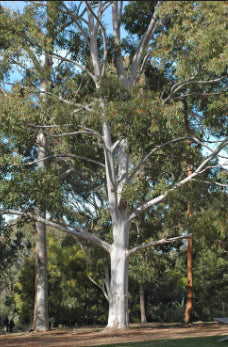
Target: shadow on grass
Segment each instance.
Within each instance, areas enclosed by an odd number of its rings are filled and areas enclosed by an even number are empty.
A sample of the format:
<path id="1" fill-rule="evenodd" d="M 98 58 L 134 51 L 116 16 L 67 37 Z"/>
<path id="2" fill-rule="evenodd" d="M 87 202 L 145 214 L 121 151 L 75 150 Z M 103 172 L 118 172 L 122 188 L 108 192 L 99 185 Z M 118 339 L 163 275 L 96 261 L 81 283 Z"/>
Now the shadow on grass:
<path id="1" fill-rule="evenodd" d="M 228 346 L 228 340 L 222 342 L 218 342 L 219 339 L 221 339 L 221 336 L 215 336 L 211 337 L 207 337 L 191 338 L 187 338 L 171 340 L 160 340 L 150 341 L 125 343 L 121 344 L 114 344 L 102 345 L 102 347 L 223 347 Z"/>

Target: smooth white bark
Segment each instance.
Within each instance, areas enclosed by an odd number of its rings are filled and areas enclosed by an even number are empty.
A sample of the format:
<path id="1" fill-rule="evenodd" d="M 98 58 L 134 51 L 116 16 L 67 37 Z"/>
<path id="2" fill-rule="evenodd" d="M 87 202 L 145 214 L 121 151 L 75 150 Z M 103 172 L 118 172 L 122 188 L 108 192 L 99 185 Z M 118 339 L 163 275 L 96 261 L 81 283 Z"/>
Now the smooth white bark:
<path id="1" fill-rule="evenodd" d="M 111 280 L 110 284 L 109 305 L 108 328 L 123 328 L 128 327 L 129 323 L 128 312 L 128 267 L 129 261 L 128 248 L 129 224 L 126 217 L 126 212 L 123 210 L 118 221 L 115 222 L 115 226 L 113 229 L 113 235 L 114 239 L 112 247 L 110 252 L 111 262 Z"/>

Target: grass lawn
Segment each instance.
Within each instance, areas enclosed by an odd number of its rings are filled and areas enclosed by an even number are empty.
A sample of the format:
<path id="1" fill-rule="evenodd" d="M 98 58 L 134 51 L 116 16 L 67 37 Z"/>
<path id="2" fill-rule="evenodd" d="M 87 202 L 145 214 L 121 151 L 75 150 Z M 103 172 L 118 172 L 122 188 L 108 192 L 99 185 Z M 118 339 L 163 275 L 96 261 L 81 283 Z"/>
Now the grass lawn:
<path id="1" fill-rule="evenodd" d="M 102 347 L 223 347 L 228 346 L 228 340 L 222 342 L 218 342 L 218 340 L 222 338 L 221 336 L 214 336 L 212 337 L 188 338 L 172 340 L 165 340 L 147 341 L 136 343 L 131 343 L 102 345 Z"/>

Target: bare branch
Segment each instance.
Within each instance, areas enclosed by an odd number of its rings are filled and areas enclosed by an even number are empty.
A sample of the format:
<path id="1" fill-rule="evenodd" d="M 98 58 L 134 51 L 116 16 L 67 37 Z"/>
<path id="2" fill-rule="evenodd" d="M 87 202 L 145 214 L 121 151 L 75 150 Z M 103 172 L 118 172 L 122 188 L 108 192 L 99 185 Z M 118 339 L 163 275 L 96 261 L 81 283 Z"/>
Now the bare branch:
<path id="1" fill-rule="evenodd" d="M 88 134 L 93 135 L 97 137 L 102 138 L 102 137 L 99 133 L 92 129 L 85 127 L 81 126 L 77 126 L 80 128 L 86 130 L 84 131 L 76 131 L 68 133 L 57 134 L 55 135 L 50 135 L 53 137 L 59 137 L 70 136 L 84 134 Z"/>
<path id="2" fill-rule="evenodd" d="M 101 166 L 103 168 L 105 168 L 105 166 L 104 164 L 100 162 L 89 158 L 76 155 L 71 154 L 67 154 L 65 155 L 53 155 L 46 157 L 41 160 L 36 160 L 32 162 L 29 162 L 24 164 L 25 166 L 29 166 L 40 162 L 45 160 L 56 159 L 70 158 L 79 159 L 95 164 Z"/>
<path id="3" fill-rule="evenodd" d="M 194 92 L 192 93 L 188 93 L 175 97 L 173 97 L 173 100 L 177 100 L 182 99 L 187 97 L 196 95 L 199 96 L 211 96 L 225 94 L 227 93 L 227 90 L 223 90 L 225 91 L 218 92 L 204 93 L 205 92 L 201 93 Z"/>
<path id="4" fill-rule="evenodd" d="M 47 54 L 49 57 L 57 59 L 71 63 L 79 68 L 83 71 L 87 73 L 93 80 L 96 86 L 97 86 L 97 79 L 95 75 L 93 74 L 86 68 L 81 64 L 78 63 L 71 59 L 65 58 L 57 54 Z"/>
<path id="5" fill-rule="evenodd" d="M 88 21 L 86 21 L 83 17 L 83 13 L 84 15 L 85 10 L 83 10 L 82 14 L 79 16 L 74 13 L 65 5 L 64 1 L 61 1 L 61 4 L 66 11 L 67 12 L 62 11 L 65 13 L 66 13 L 71 16 L 74 21 L 77 25 L 80 30 L 81 33 L 85 41 L 90 48 L 90 43 L 86 34 L 82 26 L 79 21 L 81 20 L 83 22 L 88 26 Z"/>
<path id="6" fill-rule="evenodd" d="M 90 159 L 90 158 L 80 156 L 76 155 L 68 154 L 70 155 L 58 156 L 55 157 L 59 158 L 64 158 L 62 157 L 68 158 L 66 157 L 71 158 L 80 159 L 88 162 L 93 163 L 102 167 L 103 168 L 105 168 L 105 165 L 102 163 L 98 161 Z"/>
<path id="7" fill-rule="evenodd" d="M 107 45 L 106 32 L 104 27 L 101 21 L 101 16 L 103 12 L 103 3 L 101 0 L 99 3 L 98 17 L 95 13 L 92 9 L 92 8 L 89 1 L 85 1 L 89 10 L 94 17 L 97 21 L 96 30 L 96 32 L 98 28 L 98 24 L 100 25 L 102 33 L 103 38 L 103 42 L 104 46 L 103 49 L 103 63 L 102 67 L 101 76 L 103 76 L 105 72 L 105 69 L 107 57 Z"/>
<path id="8" fill-rule="evenodd" d="M 78 238 L 93 242 L 95 244 L 109 252 L 110 252 L 111 248 L 110 244 L 102 240 L 98 237 L 87 232 L 75 226 L 73 227 L 60 223 L 54 222 L 36 215 L 29 212 L 24 212 L 16 210 L 10 209 L 0 209 L 0 214 L 2 215 L 6 214 L 17 215 L 39 222 L 43 223 L 57 229 L 67 233 Z"/>
<path id="9" fill-rule="evenodd" d="M 220 187 L 226 188 L 227 186 L 228 188 L 228 184 L 224 184 L 216 181 L 199 180 L 200 179 L 195 180 L 197 179 L 192 179 L 192 181 L 200 182 L 210 184 L 214 184 Z"/>
<path id="10" fill-rule="evenodd" d="M 86 131 L 75 131 L 67 133 L 55 134 L 49 136 L 57 138 L 60 137 L 73 136 L 77 135 L 86 134 L 90 134 L 90 132 Z"/>
<path id="11" fill-rule="evenodd" d="M 79 107 L 82 109 L 83 109 L 89 112 L 96 113 L 97 113 L 96 111 L 88 107 L 90 106 L 86 105 L 85 105 L 73 102 L 68 100 L 64 98 L 60 95 L 57 95 L 50 92 L 44 91 L 39 91 L 35 93 L 38 94 L 44 94 L 55 97 L 56 98 L 60 101 L 66 104 L 74 106 Z"/>
<path id="12" fill-rule="evenodd" d="M 195 137 L 182 137 L 168 141 L 167 142 L 157 146 L 150 151 L 140 162 L 136 167 L 130 176 L 128 180 L 130 182 L 131 180 L 138 171 L 139 171 L 141 167 L 148 158 L 159 149 L 165 146 L 178 141 L 187 140 L 191 140 L 196 143 L 200 145 L 208 150 L 212 153 L 213 153 L 213 149 L 212 149 L 197 138 Z M 222 156 L 218 154 L 217 155 L 218 157 L 227 159 L 227 157 L 226 156 Z M 216 143 L 218 142 L 222 143 L 224 141 L 215 141 L 212 143 Z"/>
<path id="13" fill-rule="evenodd" d="M 179 137 L 181 138 L 174 139 L 162 144 L 157 146 L 150 151 L 140 162 L 136 167 L 128 179 L 128 182 L 130 182 L 134 176 L 140 169 L 141 167 L 148 158 L 159 149 L 165 146 L 175 142 L 184 140 L 189 139 L 194 139 L 191 137 Z"/>
<path id="14" fill-rule="evenodd" d="M 90 128 L 82 126 L 77 126 L 80 128 L 85 130 L 89 133 L 100 138 L 102 138 L 102 135 L 101 135 L 96 131 Z"/>
<path id="15" fill-rule="evenodd" d="M 155 246 L 171 243 L 176 242 L 181 240 L 186 239 L 192 238 L 192 235 L 190 234 L 186 235 L 184 235 L 167 239 L 167 238 L 162 239 L 157 241 L 152 241 L 146 244 L 140 245 L 137 246 L 128 251 L 129 256 L 133 254 L 138 251 Z"/>
<path id="16" fill-rule="evenodd" d="M 51 125 L 41 125 L 43 126 L 39 125 L 35 125 L 28 123 L 24 125 L 34 128 L 39 128 L 37 129 L 44 128 L 44 129 L 48 128 L 46 129 L 50 128 L 59 127 L 60 125 L 55 125 L 57 124 Z M 71 126 L 74 124 L 64 124 L 63 126 L 62 124 L 61 127 L 66 126 Z"/>
<path id="17" fill-rule="evenodd" d="M 115 149 L 119 146 L 120 142 L 120 140 L 117 140 L 112 146 L 110 149 L 111 153 L 114 153 Z"/>
<path id="18" fill-rule="evenodd" d="M 109 302 L 109 298 L 107 293 L 104 287 L 105 286 L 102 286 L 97 282 L 88 274 L 87 275 L 90 281 L 100 289 L 108 302 Z"/>
<path id="19" fill-rule="evenodd" d="M 109 299 L 106 291 L 104 287 L 105 286 L 102 286 L 96 281 L 88 274 L 87 275 L 90 281 L 100 289 L 108 302 L 109 300 Z M 88 256 L 84 247 L 80 240 L 77 239 L 77 241 L 80 246 L 83 253 L 84 254 L 87 266 L 91 266 L 91 261 Z"/>
<path id="20" fill-rule="evenodd" d="M 131 213 L 129 217 L 129 221 L 130 221 L 146 210 L 152 206 L 157 204 L 165 199 L 169 193 L 170 192 L 175 190 L 181 186 L 192 180 L 192 179 L 200 174 L 209 168 L 207 164 L 218 155 L 219 152 L 227 145 L 228 145 L 228 136 L 227 136 L 216 149 L 212 151 L 211 155 L 202 161 L 202 162 L 194 172 L 190 175 L 185 178 L 174 185 L 174 187 L 167 190 L 162 194 L 158 196 L 157 197 L 145 202 L 139 206 Z"/>
<path id="21" fill-rule="evenodd" d="M 156 29 L 157 22 L 158 16 L 158 9 L 159 7 L 162 3 L 162 1 L 158 1 L 156 7 L 156 8 L 152 16 L 149 24 L 147 29 L 141 39 L 138 46 L 133 58 L 132 62 L 131 69 L 127 82 L 128 87 L 132 87 L 136 82 L 137 79 L 139 79 L 140 75 L 138 74 L 137 73 L 139 65 L 141 62 L 142 56 L 146 46 L 152 37 Z M 146 61 L 144 58 L 141 68 L 140 69 L 141 73 L 143 70 L 142 68 Z M 147 59 L 149 55 L 147 56 L 146 54 L 146 59 Z"/>
<path id="22" fill-rule="evenodd" d="M 118 11 L 118 3 L 117 1 L 113 1 L 112 6 L 112 17 L 113 33 L 114 39 L 116 60 L 116 64 L 118 76 L 121 81 L 127 85 L 127 81 L 124 67 L 121 49 L 120 44 L 120 19 L 121 15 Z"/>
<path id="23" fill-rule="evenodd" d="M 147 53 L 144 58 L 139 71 L 136 77 L 136 82 L 138 81 L 142 74 L 142 73 L 144 70 L 145 65 L 151 53 L 151 51 L 147 52 Z"/>
<path id="24" fill-rule="evenodd" d="M 226 76 L 222 76 L 216 79 L 210 80 L 194 80 L 195 76 L 191 77 L 190 79 L 185 81 L 179 82 L 173 85 L 170 91 L 170 93 L 168 97 L 162 102 L 165 103 L 173 97 L 175 93 L 181 89 L 182 87 L 193 84 L 211 84 L 216 83 L 228 77 L 228 75 L 224 75 Z M 196 95 L 208 96 L 209 95 L 218 95 L 223 93 L 225 92 L 219 92 L 215 93 L 190 93 L 180 96 L 174 98 L 174 99 L 178 99 L 183 98 L 187 96 Z"/>
<path id="25" fill-rule="evenodd" d="M 2 92 L 5 97 L 8 97 L 8 95 L 3 87 L 1 86 L 0 88 Z"/>

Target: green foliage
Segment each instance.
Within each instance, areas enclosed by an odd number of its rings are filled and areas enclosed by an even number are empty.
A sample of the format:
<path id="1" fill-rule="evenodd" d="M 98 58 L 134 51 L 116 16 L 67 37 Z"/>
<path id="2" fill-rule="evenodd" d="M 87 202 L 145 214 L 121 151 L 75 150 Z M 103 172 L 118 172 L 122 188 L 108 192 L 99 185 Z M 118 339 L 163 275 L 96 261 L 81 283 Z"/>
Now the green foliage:
<path id="1" fill-rule="evenodd" d="M 137 34 L 139 37 L 144 33 L 148 26 L 150 22 L 151 16 L 157 3 L 157 1 L 129 1 L 129 4 L 126 5 L 124 9 L 123 19 L 123 23 L 125 27 L 126 30 L 132 34 Z"/>
<path id="2" fill-rule="evenodd" d="M 102 97 L 106 100 L 125 101 L 129 100 L 130 97 L 128 89 L 124 86 L 122 82 L 118 81 L 115 76 L 111 76 L 109 77 L 105 77 L 101 79 L 100 87 L 96 93 L 98 98 Z"/>
<path id="3" fill-rule="evenodd" d="M 104 323 L 106 319 L 105 307 L 106 305 L 105 300 L 100 290 L 91 283 L 87 277 L 88 271 L 85 260 L 85 256 L 77 242 L 71 237 L 67 237 L 60 239 L 58 233 L 49 238 L 48 247 L 48 297 L 50 322 L 55 326 L 61 324 L 69 326 L 77 324 L 78 325 L 94 323 Z M 20 318 L 20 322 L 24 324 L 29 324 L 33 315 L 34 306 L 35 284 L 35 262 L 34 257 L 30 257 L 25 260 L 19 274 L 15 289 L 14 298 L 18 314 Z M 99 264 L 95 266 L 99 268 Z M 93 276 L 92 272 L 89 274 Z"/>
<path id="4" fill-rule="evenodd" d="M 135 297 L 138 299 L 139 291 L 139 284 L 143 285 L 145 294 L 146 308 L 146 313 L 147 321 L 170 322 L 183 320 L 185 305 L 185 298 L 187 281 L 184 273 L 184 269 L 179 269 L 177 265 L 178 253 L 173 250 L 169 253 L 162 247 L 159 249 L 151 249 L 135 254 L 131 259 L 129 267 L 130 284 L 130 307 L 136 302 Z M 139 312 L 139 308 L 134 313 L 134 318 Z M 137 292 L 133 294 L 132 289 L 133 288 Z"/>
<path id="5" fill-rule="evenodd" d="M 20 319 L 23 324 L 29 324 L 33 315 L 34 308 L 35 288 L 35 263 L 34 258 L 26 259 L 26 260 L 19 274 L 15 289 L 14 298 L 15 303 L 17 311 L 20 316 Z"/>
<path id="6" fill-rule="evenodd" d="M 227 254 L 224 250 L 223 246 L 219 246 L 219 242 L 212 245 L 209 250 L 205 242 L 200 243 L 201 247 L 198 246 L 194 256 L 194 260 L 195 264 L 193 273 L 194 277 L 194 319 L 211 320 L 215 317 L 219 316 L 224 317 L 227 315 L 228 309 L 226 304 L 227 300 L 227 279 L 228 263 Z"/>

